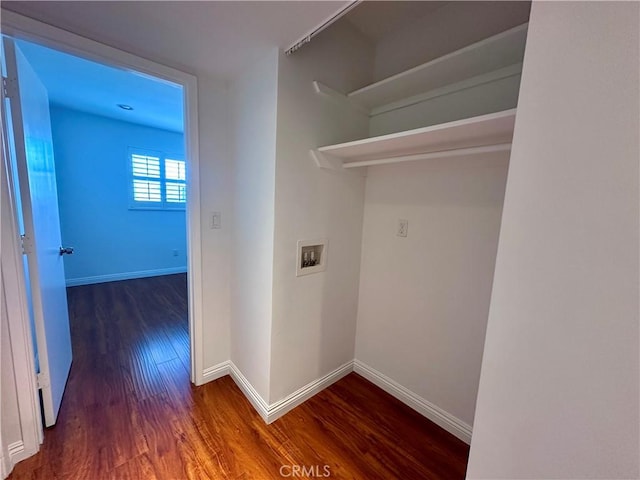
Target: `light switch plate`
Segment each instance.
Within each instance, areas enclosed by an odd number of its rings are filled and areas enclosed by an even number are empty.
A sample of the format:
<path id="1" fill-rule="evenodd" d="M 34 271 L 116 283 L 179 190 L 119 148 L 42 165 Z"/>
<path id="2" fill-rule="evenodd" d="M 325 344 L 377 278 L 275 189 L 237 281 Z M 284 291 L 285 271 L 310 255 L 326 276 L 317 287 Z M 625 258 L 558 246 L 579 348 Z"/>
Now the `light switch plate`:
<path id="1" fill-rule="evenodd" d="M 407 237 L 408 235 L 408 220 L 404 219 L 399 219 L 398 221 L 397 232 L 397 236 L 402 237 Z"/>
<path id="2" fill-rule="evenodd" d="M 211 229 L 220 229 L 221 227 L 221 213 L 219 212 L 212 212 L 211 215 L 211 220 L 210 225 Z"/>

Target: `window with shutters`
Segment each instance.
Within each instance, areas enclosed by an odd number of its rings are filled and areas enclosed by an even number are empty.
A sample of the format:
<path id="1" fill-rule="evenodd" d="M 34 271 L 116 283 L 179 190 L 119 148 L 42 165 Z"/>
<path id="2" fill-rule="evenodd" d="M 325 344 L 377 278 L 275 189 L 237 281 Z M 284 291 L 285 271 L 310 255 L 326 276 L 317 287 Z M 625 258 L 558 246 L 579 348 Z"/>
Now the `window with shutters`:
<path id="1" fill-rule="evenodd" d="M 176 155 L 167 154 L 163 152 L 130 148 L 129 153 L 131 178 L 130 189 L 130 208 L 137 209 L 184 209 L 186 202 L 186 168 L 185 161 Z"/>

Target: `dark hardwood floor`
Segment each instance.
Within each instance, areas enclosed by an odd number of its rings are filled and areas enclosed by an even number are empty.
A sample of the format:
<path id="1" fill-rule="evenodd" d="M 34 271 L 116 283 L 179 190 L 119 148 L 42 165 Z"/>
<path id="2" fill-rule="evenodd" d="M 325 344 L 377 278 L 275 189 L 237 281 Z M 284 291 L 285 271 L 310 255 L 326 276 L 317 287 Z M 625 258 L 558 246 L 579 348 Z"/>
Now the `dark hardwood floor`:
<path id="1" fill-rule="evenodd" d="M 47 429 L 40 453 L 16 465 L 10 479 L 238 479 L 326 478 L 355 479 L 464 479 L 468 452 L 466 445 L 356 374 L 351 374 L 270 425 L 264 423 L 229 376 L 197 388 L 189 384 L 189 362 L 186 288 L 186 275 L 168 276 L 68 288 L 74 359 L 58 422 L 53 428 Z"/>

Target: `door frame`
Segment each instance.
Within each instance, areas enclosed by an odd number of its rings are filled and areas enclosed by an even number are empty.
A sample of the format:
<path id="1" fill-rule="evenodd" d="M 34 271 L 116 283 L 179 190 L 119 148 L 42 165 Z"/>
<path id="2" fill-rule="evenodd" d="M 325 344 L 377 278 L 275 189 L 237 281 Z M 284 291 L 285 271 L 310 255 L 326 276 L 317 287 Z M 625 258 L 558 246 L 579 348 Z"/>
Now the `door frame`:
<path id="1" fill-rule="evenodd" d="M 19 421 L 22 438 L 7 445 L 3 442 L 1 446 L 3 455 L 1 468 L 3 476 L 11 471 L 13 465 L 36 452 L 43 440 L 43 428 L 35 367 L 35 360 L 27 299 L 22 248 L 18 239 L 20 237 L 14 197 L 16 190 L 11 173 L 9 145 L 4 127 L 0 133 L 2 139 L 1 150 L 2 162 L 0 176 L 0 199 L 2 228 L 0 242 L 3 246 L 0 262 L 0 295 L 5 295 L 1 300 L 6 306 L 8 318 L 1 320 L 8 322 L 9 341 L 11 349 L 14 375 L 19 413 Z M 5 112 L 5 105 L 3 100 L 0 110 L 3 120 Z"/>
<path id="2" fill-rule="evenodd" d="M 190 378 L 195 385 L 204 384 L 203 367 L 204 352 L 203 339 L 201 240 L 202 235 L 199 172 L 199 153 L 197 95 L 197 78 L 193 75 L 137 56 L 58 28 L 6 10 L 2 10 L 1 23 L 1 33 L 13 38 L 29 41 L 70 54 L 117 68 L 144 74 L 179 85 L 183 88 L 185 156 L 188 166 L 186 220 L 187 225 L 189 330 L 191 367 Z M 30 333 L 28 313 L 19 306 L 27 300 L 25 296 L 7 298 L 9 311 L 19 316 L 22 324 Z M 26 375 L 16 378 L 18 391 L 31 389 L 36 383 L 35 370 L 33 369 Z M 24 358 L 18 358 L 14 366 L 16 373 L 28 370 Z M 36 445 L 41 443 L 42 426 L 23 431 L 27 436 L 40 432 Z M 21 409 L 35 410 L 39 418 L 39 405 L 28 402 L 20 405 Z M 18 237 L 13 235 L 11 250 L 20 251 Z M 28 337 L 15 339 L 17 343 L 29 342 L 24 348 L 30 349 L 31 333 Z M 17 278 L 24 296 L 24 276 Z M 15 205 L 11 204 L 11 212 L 15 219 Z M 6 277 L 3 285 L 8 286 L 9 282 Z"/>

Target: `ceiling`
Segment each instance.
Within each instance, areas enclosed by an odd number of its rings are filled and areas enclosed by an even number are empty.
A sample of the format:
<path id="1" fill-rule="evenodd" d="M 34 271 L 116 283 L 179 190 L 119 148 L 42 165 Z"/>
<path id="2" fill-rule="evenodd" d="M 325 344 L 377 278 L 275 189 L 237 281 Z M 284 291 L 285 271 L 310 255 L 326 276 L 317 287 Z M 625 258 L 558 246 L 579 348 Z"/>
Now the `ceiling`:
<path id="1" fill-rule="evenodd" d="M 18 41 L 17 46 L 24 55 L 48 91 L 50 103 L 94 114 L 125 121 L 177 132 L 183 132 L 183 116 L 182 87 L 126 71 L 110 67 L 23 41 Z M 129 111 L 119 108 L 118 103 L 133 106 L 133 110 Z"/>
<path id="2" fill-rule="evenodd" d="M 208 77 L 229 83 L 274 47 L 286 49 L 348 5 L 351 1 L 304 1 L 22 1 L 2 1 L 2 8 L 10 10 L 166 65 L 197 75 L 201 81 Z M 23 50 L 48 88 L 52 102 L 97 114 L 175 131 L 182 131 L 182 93 L 179 88 L 144 77 L 32 45 L 23 45 Z M 402 34 L 403 27 L 414 20 L 434 15 L 438 9 L 456 2 L 444 1 L 364 1 L 343 18 L 375 44 L 386 37 Z M 116 107 L 120 102 L 134 107 L 133 111 L 127 112 Z"/>
<path id="3" fill-rule="evenodd" d="M 220 81 L 231 81 L 272 48 L 287 48 L 351 2 L 347 1 L 260 1 L 256 2 L 192 1 L 3 1 L 1 7 L 155 61 L 200 76 L 210 76 Z M 183 131 L 181 88 L 24 42 L 19 45 L 47 88 L 52 103 L 104 116 L 174 131 Z M 128 104 L 135 108 L 131 111 L 121 110 L 116 104 Z"/>
<path id="4" fill-rule="evenodd" d="M 129 52 L 197 75 L 206 74 L 222 80 L 230 81 L 274 47 L 287 48 L 351 2 L 347 1 L 313 1 L 306 1 L 61 1 L 2 1 L 2 8 L 7 9 Z"/>
<path id="5" fill-rule="evenodd" d="M 346 15 L 345 19 L 354 26 L 374 44 L 386 36 L 401 28 L 409 22 L 427 15 L 449 3 L 445 1 L 364 1 Z"/>

